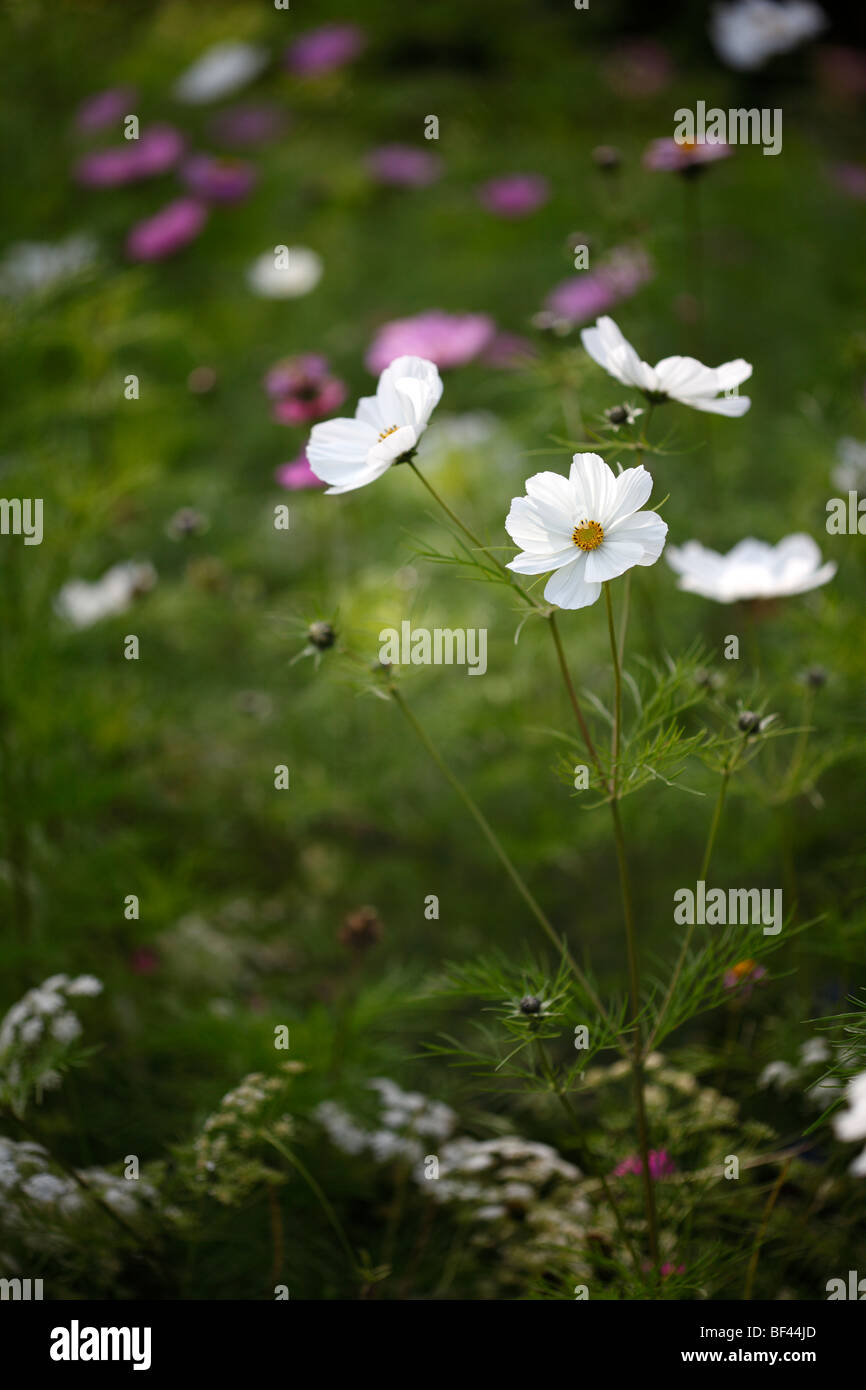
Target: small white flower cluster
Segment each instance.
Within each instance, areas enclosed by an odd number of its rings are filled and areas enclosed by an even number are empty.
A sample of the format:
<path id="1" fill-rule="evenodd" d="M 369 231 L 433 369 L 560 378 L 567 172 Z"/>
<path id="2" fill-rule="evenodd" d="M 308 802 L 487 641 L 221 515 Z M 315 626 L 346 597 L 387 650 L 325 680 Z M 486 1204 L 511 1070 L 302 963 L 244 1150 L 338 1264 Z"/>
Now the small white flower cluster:
<path id="1" fill-rule="evenodd" d="M 385 1163 L 399 1158 L 414 1164 L 423 1158 L 426 1151 L 421 1139 L 446 1139 L 452 1134 L 457 1118 L 454 1111 L 444 1103 L 431 1100 L 417 1092 L 407 1092 L 387 1078 L 374 1078 L 367 1086 L 378 1093 L 380 1100 L 380 1115 L 376 1129 L 365 1129 L 337 1102 L 327 1101 L 320 1104 L 314 1113 L 334 1144 L 349 1155 L 368 1153 L 378 1162 Z"/>
<path id="2" fill-rule="evenodd" d="M 542 1191 L 555 1181 L 575 1182 L 581 1178 L 580 1170 L 560 1157 L 556 1150 L 548 1145 L 513 1135 L 483 1141 L 461 1136 L 446 1144 L 438 1156 L 438 1179 L 430 1180 L 423 1161 L 416 1165 L 415 1179 L 438 1202 L 456 1201 L 470 1203 L 475 1221 L 494 1221 L 512 1214 L 526 1212 L 541 1200 Z"/>
<path id="3" fill-rule="evenodd" d="M 494 1297 L 502 1284 L 521 1283 L 548 1268 L 553 1248 L 565 1253 L 571 1273 L 583 1277 L 589 1272 L 584 1253 L 589 1237 L 612 1238 L 612 1223 L 606 1210 L 596 1211 L 578 1187 L 583 1174 L 549 1145 L 512 1134 L 485 1140 L 454 1133 L 457 1117 L 451 1107 L 414 1092 L 406 1092 L 390 1079 L 378 1078 L 367 1084 L 380 1096 L 381 1110 L 377 1128 L 366 1128 L 340 1104 L 329 1100 L 320 1104 L 314 1113 L 335 1145 L 349 1155 L 369 1154 L 376 1162 L 387 1163 L 399 1158 L 411 1162 L 413 1179 L 421 1193 L 435 1203 L 452 1206 L 457 1216 L 472 1227 L 471 1244 L 496 1250 L 496 1271 L 484 1295 Z M 438 1149 L 430 1140 L 440 1140 Z"/>
<path id="4" fill-rule="evenodd" d="M 282 1114 L 272 1119 L 271 1115 L 278 1101 L 286 1095 L 287 1077 L 271 1076 L 256 1072 L 248 1075 L 222 1098 L 218 1109 L 208 1117 L 193 1145 L 195 1182 L 206 1185 L 209 1194 L 225 1205 L 231 1205 L 242 1198 L 261 1182 L 279 1182 L 284 1180 L 284 1175 L 264 1164 L 253 1151 L 264 1143 L 266 1131 L 283 1140 L 291 1138 L 294 1126 L 290 1115 Z M 302 1069 L 299 1063 L 283 1063 L 281 1070 L 290 1075 Z"/>
<path id="5" fill-rule="evenodd" d="M 832 1057 L 830 1046 L 823 1038 L 815 1037 L 800 1045 L 798 1063 L 794 1065 L 780 1058 L 767 1064 L 758 1076 L 757 1084 L 762 1090 L 772 1087 L 782 1092 L 790 1091 L 794 1086 L 804 1083 L 806 1073 L 812 1068 L 826 1064 Z M 841 1083 L 829 1077 L 814 1082 L 805 1089 L 806 1096 L 810 1102 L 825 1108 L 835 1100 Z"/>
<path id="6" fill-rule="evenodd" d="M 0 261 L 0 296 L 19 299 L 53 289 L 75 278 L 92 267 L 97 257 L 97 244 L 89 234 L 76 234 L 59 243 L 21 242 L 11 245 Z"/>
<path id="7" fill-rule="evenodd" d="M 8 1011 L 0 1023 L 0 1092 L 19 1109 L 31 1084 L 38 1094 L 59 1086 L 61 1078 L 57 1066 L 67 1047 L 82 1034 L 82 1025 L 71 1004 L 77 999 L 97 996 L 104 986 L 92 975 L 82 975 L 71 979 L 67 974 L 56 974 L 29 992 Z"/>
<path id="8" fill-rule="evenodd" d="M 0 1136 L 0 1208 L 5 1228 L 19 1235 L 28 1248 L 58 1250 L 68 1239 L 61 1228 L 63 1223 L 86 1219 L 90 1223 L 99 1212 L 98 1204 L 88 1197 L 81 1184 L 72 1176 L 59 1175 L 52 1170 L 50 1155 L 41 1145 L 30 1142 L 16 1142 Z M 156 1188 L 142 1179 L 130 1180 L 115 1175 L 100 1167 L 78 1170 L 78 1178 L 103 1202 L 121 1216 L 134 1219 L 157 1198 Z"/>

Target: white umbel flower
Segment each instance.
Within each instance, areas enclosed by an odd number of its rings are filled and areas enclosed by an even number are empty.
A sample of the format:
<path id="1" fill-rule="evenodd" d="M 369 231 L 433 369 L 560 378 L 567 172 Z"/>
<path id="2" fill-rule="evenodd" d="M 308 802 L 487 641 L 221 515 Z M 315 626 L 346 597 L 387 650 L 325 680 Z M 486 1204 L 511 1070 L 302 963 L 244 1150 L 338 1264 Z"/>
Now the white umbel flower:
<path id="1" fill-rule="evenodd" d="M 318 284 L 323 274 L 323 262 L 318 253 L 308 247 L 295 246 L 264 252 L 247 270 L 247 282 L 251 290 L 261 298 L 284 299 L 298 298 L 310 293 Z"/>
<path id="2" fill-rule="evenodd" d="M 338 418 L 313 426 L 306 452 L 310 467 L 318 477 L 329 484 L 328 493 L 338 494 L 359 488 L 376 480 L 398 459 L 414 450 L 442 393 L 442 382 L 436 366 L 427 359 L 405 355 L 394 360 L 381 374 L 375 397 L 360 398 L 354 419 Z"/>
<path id="3" fill-rule="evenodd" d="M 850 1079 L 846 1085 L 845 1099 L 849 1108 L 838 1114 L 834 1121 L 834 1130 L 837 1138 L 845 1142 L 854 1142 L 866 1139 L 866 1072 L 862 1072 Z M 850 1164 L 850 1171 L 856 1176 L 866 1176 L 866 1149 Z"/>
<path id="4" fill-rule="evenodd" d="M 201 105 L 220 100 L 248 85 L 263 70 L 269 59 L 268 49 L 260 46 L 237 41 L 216 44 L 204 52 L 176 81 L 173 93 L 176 99 L 186 104 Z"/>
<path id="5" fill-rule="evenodd" d="M 641 466 L 617 474 L 595 453 L 575 454 L 568 478 L 550 471 L 534 475 L 525 482 L 527 496 L 514 499 L 504 526 L 521 551 L 507 567 L 521 574 L 540 574 L 555 570 L 543 593 L 546 599 L 562 608 L 575 609 L 590 605 L 600 597 L 602 584 L 620 575 L 635 565 L 651 565 L 660 557 L 668 527 L 655 512 L 639 510 L 648 499 L 653 485 L 652 476 Z"/>
<path id="6" fill-rule="evenodd" d="M 714 5 L 710 26 L 710 35 L 717 53 L 728 66 L 741 71 L 757 69 L 774 56 L 789 51 L 820 32 L 827 25 L 827 17 L 818 5 L 808 0 L 788 0 L 784 3 L 776 3 L 772 0 L 736 0 L 736 3 Z"/>
<path id="7" fill-rule="evenodd" d="M 641 390 L 653 401 L 670 399 L 699 410 L 734 417 L 742 416 L 750 407 L 750 397 L 737 395 L 727 396 L 718 394 L 738 387 L 752 375 L 752 365 L 740 358 L 715 368 L 707 367 L 694 358 L 674 356 L 660 360 L 654 367 L 642 361 L 612 318 L 602 316 L 595 326 L 582 330 L 581 337 L 584 348 L 594 360 L 623 385 Z"/>
<path id="8" fill-rule="evenodd" d="M 742 540 L 725 556 L 694 541 L 669 549 L 666 557 L 669 565 L 680 577 L 678 588 L 722 603 L 787 597 L 803 593 L 829 582 L 838 568 L 834 562 L 821 563 L 821 553 L 815 541 L 809 535 L 797 533 L 786 537 L 775 546 L 750 538 Z"/>

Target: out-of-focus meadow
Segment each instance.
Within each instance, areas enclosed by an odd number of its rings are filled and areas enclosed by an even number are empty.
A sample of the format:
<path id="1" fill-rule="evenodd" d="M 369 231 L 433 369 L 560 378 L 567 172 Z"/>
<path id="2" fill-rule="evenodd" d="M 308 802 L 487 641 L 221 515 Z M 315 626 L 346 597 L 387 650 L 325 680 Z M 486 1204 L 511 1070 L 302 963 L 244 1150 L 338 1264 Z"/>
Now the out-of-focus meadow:
<path id="1" fill-rule="evenodd" d="M 779 1166 L 746 1168 L 738 1183 L 687 1179 L 733 1153 L 794 1154 L 754 1280 L 754 1297 L 824 1298 L 826 1280 L 855 1266 L 866 1185 L 810 1092 L 833 1056 L 801 1051 L 863 985 L 863 538 L 826 533 L 826 501 L 849 490 L 832 477 L 866 438 L 863 224 L 865 60 L 844 20 L 756 72 L 732 72 L 711 47 L 705 5 L 431 4 L 84 4 L 12 0 L 2 17 L 4 197 L 0 322 L 4 400 L 0 495 L 44 500 L 43 543 L 0 536 L 2 1010 L 55 974 L 98 978 L 102 993 L 82 998 L 75 1064 L 20 1106 L 9 1083 L 0 1135 L 51 1151 L 0 1158 L 0 1213 L 10 1270 L 46 1277 L 55 1297 L 270 1298 L 281 1284 L 295 1297 L 573 1297 L 571 1266 L 544 1231 L 561 1232 L 594 1296 L 628 1297 L 617 1234 L 595 1189 L 552 1199 L 590 1155 L 610 1172 L 636 1148 L 624 1089 L 601 1075 L 576 1099 L 583 1131 L 576 1138 L 555 1098 L 448 1058 L 516 994 L 540 992 L 561 967 L 476 827 L 395 706 L 370 692 L 380 629 L 395 625 L 488 630 L 487 674 L 436 665 L 404 668 L 399 686 L 441 753 L 470 789 L 553 922 L 608 996 L 626 989 L 616 858 L 605 814 L 587 811 L 557 765 L 570 711 L 541 622 L 524 626 L 509 592 L 423 556 L 454 544 L 408 467 L 339 499 L 278 470 L 301 457 L 310 423 L 280 423 L 271 368 L 302 353 L 322 355 L 346 392 L 340 415 L 376 388 L 370 353 L 383 325 L 429 311 L 483 316 L 477 349 L 459 343 L 417 460 L 439 492 L 505 561 L 513 554 L 503 519 L 532 472 L 566 470 L 575 447 L 607 427 L 603 411 L 637 396 L 605 375 L 580 347 L 579 329 L 609 310 L 647 362 L 680 353 L 753 362 L 750 411 L 739 421 L 665 405 L 653 412 L 651 469 L 673 546 L 695 539 L 717 550 L 806 531 L 838 567 L 833 581 L 746 621 L 741 610 L 680 591 L 666 560 L 635 573 L 626 667 L 695 657 L 708 703 L 731 712 L 754 705 L 808 736 L 809 785 L 786 801 L 764 793 L 802 735 L 777 740 L 730 786 L 711 871 L 718 885 L 783 887 L 792 927 L 751 993 L 734 991 L 664 1042 L 652 1142 L 682 1181 L 660 1182 L 669 1297 L 735 1297 Z M 713 775 L 696 758 L 623 802 L 645 979 L 665 978 L 680 947 L 672 894 L 695 882 L 716 795 Z M 453 1137 L 551 1145 L 513 1159 L 499 1216 L 425 1195 L 398 1136 L 418 1112 L 425 1156 Z M 645 151 L 694 103 L 784 110 L 782 153 L 742 145 L 693 181 L 645 166 Z M 560 616 L 560 631 L 579 688 L 610 698 L 604 604 Z M 262 50 L 242 92 L 175 85 L 206 49 L 227 40 Z M 501 953 L 502 998 L 438 995 L 430 982 L 492 953 Z M 116 1175 L 94 1214 L 32 1174 L 68 1184 L 70 1170 Z M 308 277 L 292 297 L 272 297 L 263 268 L 282 244 Z M 153 173 L 121 170 L 127 115 L 154 144 Z M 356 25 L 328 59 L 294 44 L 323 25 Z M 506 207 L 485 184 L 515 172 L 534 176 Z M 121 599 L 69 586 L 131 563 L 114 581 Z M 311 622 L 332 623 L 336 646 L 304 657 Z M 206 1131 L 206 1119 L 251 1072 L 259 1079 Z M 119 1179 L 133 1155 L 145 1193 L 130 1197 Z M 130 232 L 178 199 L 173 225 Z M 576 1018 L 565 1017 L 552 1051 L 566 1060 Z M 598 310 L 582 280 L 614 265 L 600 285 Z M 741 636 L 740 660 L 723 659 L 728 634 Z M 576 310 L 549 296 L 567 281 Z M 345 1117 L 367 1116 L 375 1143 Z M 91 97 L 128 88 L 100 111 Z"/>

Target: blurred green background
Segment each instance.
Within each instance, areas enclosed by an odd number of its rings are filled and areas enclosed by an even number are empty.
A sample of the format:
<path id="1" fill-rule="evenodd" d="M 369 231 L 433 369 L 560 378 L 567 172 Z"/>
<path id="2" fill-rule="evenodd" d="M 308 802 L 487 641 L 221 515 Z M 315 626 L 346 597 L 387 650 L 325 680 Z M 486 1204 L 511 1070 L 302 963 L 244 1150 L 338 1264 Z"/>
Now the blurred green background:
<path id="1" fill-rule="evenodd" d="M 441 666 L 405 670 L 401 688 L 449 761 L 471 787 L 554 922 L 609 988 L 621 988 L 624 970 L 614 856 L 605 816 L 587 813 L 556 773 L 551 727 L 567 728 L 568 711 L 542 627 L 529 623 L 514 646 L 518 617 L 506 593 L 417 558 L 424 542 L 448 549 L 448 535 L 407 468 L 345 498 L 281 490 L 273 470 L 300 452 L 306 433 L 273 423 L 261 379 L 277 359 L 323 352 L 355 400 L 375 387 L 363 357 L 380 324 L 432 308 L 491 314 L 501 330 L 531 338 L 537 357 L 518 371 L 472 363 L 447 371 L 439 417 L 486 411 L 487 442 L 430 445 L 429 475 L 448 502 L 507 558 L 506 511 L 532 471 L 567 468 L 573 445 L 625 394 L 580 350 L 578 333 L 546 335 L 531 325 L 552 288 L 573 274 L 573 243 L 588 243 L 593 267 L 615 246 L 638 243 L 652 259 L 654 276 L 613 314 L 646 361 L 693 349 L 689 184 L 640 164 L 649 140 L 672 133 L 675 109 L 696 104 L 782 106 L 785 144 L 778 159 L 741 147 L 700 182 L 706 362 L 744 356 L 754 364 L 751 411 L 739 422 L 668 408 L 653 423 L 671 454 L 648 461 L 674 544 L 694 538 L 723 551 L 748 534 L 773 542 L 802 529 L 839 565 L 832 585 L 784 604 L 759 626 L 762 699 L 790 725 L 800 724 L 803 669 L 819 663 L 829 674 L 814 708 L 815 746 L 849 750 L 818 781 L 820 796 L 771 813 L 748 780 L 734 785 L 713 868 L 718 884 L 795 885 L 800 919 L 823 918 L 782 955 L 726 1078 L 746 1110 L 765 1110 L 755 1070 L 804 1037 L 803 1021 L 830 1011 L 863 981 L 863 541 L 823 530 L 839 438 L 866 438 L 863 205 L 832 182 L 832 165 L 863 158 L 863 100 L 821 79 L 821 40 L 747 77 L 724 69 L 707 41 L 705 5 L 594 5 L 585 13 L 561 3 L 321 4 L 49 4 L 10 0 L 2 20 L 3 244 L 95 236 L 96 264 L 64 285 L 0 302 L 4 410 L 0 494 L 45 498 L 45 539 L 39 548 L 0 537 L 4 827 L 0 831 L 3 1006 L 56 970 L 90 971 L 106 983 L 87 1035 L 99 1050 L 39 1120 L 71 1162 L 163 1157 L 247 1070 L 270 1067 L 274 1024 L 289 1024 L 305 1103 L 354 1088 L 365 1074 L 396 1075 L 430 1094 L 475 1103 L 472 1077 L 418 1054 L 456 1012 L 415 999 L 427 974 L 496 946 L 520 962 L 536 950 L 535 927 L 463 811 L 393 708 L 360 692 L 338 652 L 295 662 L 311 620 L 332 620 L 344 646 L 372 662 L 383 626 L 487 627 L 487 676 Z M 78 188 L 69 171 L 87 145 L 73 128 L 76 105 L 106 86 L 135 85 L 141 122 L 168 121 L 205 150 L 214 107 L 179 106 L 171 85 L 207 45 L 226 38 L 265 43 L 275 57 L 253 92 L 288 113 L 285 134 L 249 154 L 260 180 L 246 203 L 214 211 L 201 238 L 165 262 L 131 265 L 122 253 L 127 228 L 178 194 L 174 174 L 119 190 Z M 713 779 L 697 764 L 683 778 L 705 801 L 658 785 L 624 804 L 645 958 L 673 959 L 672 891 L 694 881 L 712 804 Z M 664 561 L 636 580 L 628 662 L 679 654 L 700 638 L 731 708 L 754 694 L 754 662 L 721 660 L 724 635 L 745 632 L 742 615 L 681 592 Z M 132 558 L 153 563 L 159 580 L 127 613 L 72 631 L 52 607 L 62 584 Z M 358 59 L 318 81 L 296 79 L 279 64 L 283 48 L 316 24 L 353 21 L 367 42 Z M 255 257 L 279 243 L 312 247 L 325 265 L 319 286 L 298 300 L 256 299 L 244 277 Z M 559 621 L 578 684 L 608 698 L 607 636 L 600 606 Z M 393 142 L 431 148 L 443 160 L 443 177 L 425 189 L 382 188 L 364 169 L 369 150 Z M 549 178 L 551 199 L 526 219 L 503 221 L 478 206 L 477 184 L 515 170 Z M 624 44 L 642 36 L 664 45 L 672 76 L 653 94 L 623 93 Z M 379 909 L 384 936 L 358 968 L 337 938 L 344 916 L 366 903 Z M 249 1296 L 218 1260 L 192 1284 L 193 1296 Z M 187 505 L 207 515 L 206 532 L 177 542 L 165 527 Z M 685 1041 L 721 1047 L 728 1021 L 711 1016 Z M 606 176 L 590 157 L 599 143 L 621 149 L 622 169 Z M 190 391 L 189 373 L 211 367 L 212 389 Z M 290 531 L 272 527 L 277 503 L 290 504 Z M 290 767 L 290 791 L 274 790 L 274 765 Z M 140 660 L 123 659 L 125 634 L 139 636 Z M 825 44 L 856 41 L 844 18 Z M 437 144 L 422 139 L 428 113 L 441 122 Z M 140 377 L 140 400 L 123 398 L 127 374 Z M 126 895 L 140 897 L 140 919 L 124 919 Z M 426 895 L 439 896 L 439 920 L 424 920 Z M 799 1120 L 780 1114 L 780 1133 L 796 1138 Z"/>

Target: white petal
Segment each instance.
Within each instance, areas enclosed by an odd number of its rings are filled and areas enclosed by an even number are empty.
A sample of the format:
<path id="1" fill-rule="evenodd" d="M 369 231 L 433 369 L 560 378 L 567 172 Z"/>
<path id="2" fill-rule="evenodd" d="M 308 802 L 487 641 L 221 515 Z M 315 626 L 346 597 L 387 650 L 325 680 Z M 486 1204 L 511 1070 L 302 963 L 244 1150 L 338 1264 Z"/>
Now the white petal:
<path id="1" fill-rule="evenodd" d="M 628 569 L 641 562 L 644 551 L 640 542 L 629 538 L 625 540 L 616 537 L 607 539 L 595 550 L 587 553 L 585 575 L 586 581 L 601 583 L 620 576 Z"/>
<path id="2" fill-rule="evenodd" d="M 638 511 L 647 501 L 652 491 L 653 483 L 652 477 L 643 466 L 624 470 L 614 481 L 614 491 L 613 510 L 601 520 L 607 534 L 631 514 Z"/>
<path id="3" fill-rule="evenodd" d="M 655 563 L 663 550 L 668 530 L 667 525 L 655 511 L 645 511 L 631 515 L 614 533 L 610 540 L 634 542 L 641 545 L 643 552 L 641 558 L 635 562 L 645 567 Z"/>
<path id="4" fill-rule="evenodd" d="M 588 606 L 597 601 L 601 591 L 601 583 L 588 583 L 584 577 L 584 567 L 581 563 L 582 555 L 573 565 L 564 567 L 556 572 L 545 587 L 544 596 L 547 601 L 567 609 L 576 609 Z"/>
<path id="5" fill-rule="evenodd" d="M 604 525 L 603 518 L 611 514 L 614 506 L 615 492 L 615 476 L 610 468 L 599 455 L 592 453 L 574 454 L 568 480 L 574 489 L 576 500 L 576 510 L 581 513 L 576 519 L 596 520 Z"/>
<path id="6" fill-rule="evenodd" d="M 529 575 L 546 573 L 571 563 L 575 560 L 575 548 L 573 544 L 567 548 L 548 554 L 524 552 L 515 557 L 505 566 L 517 573 Z"/>

